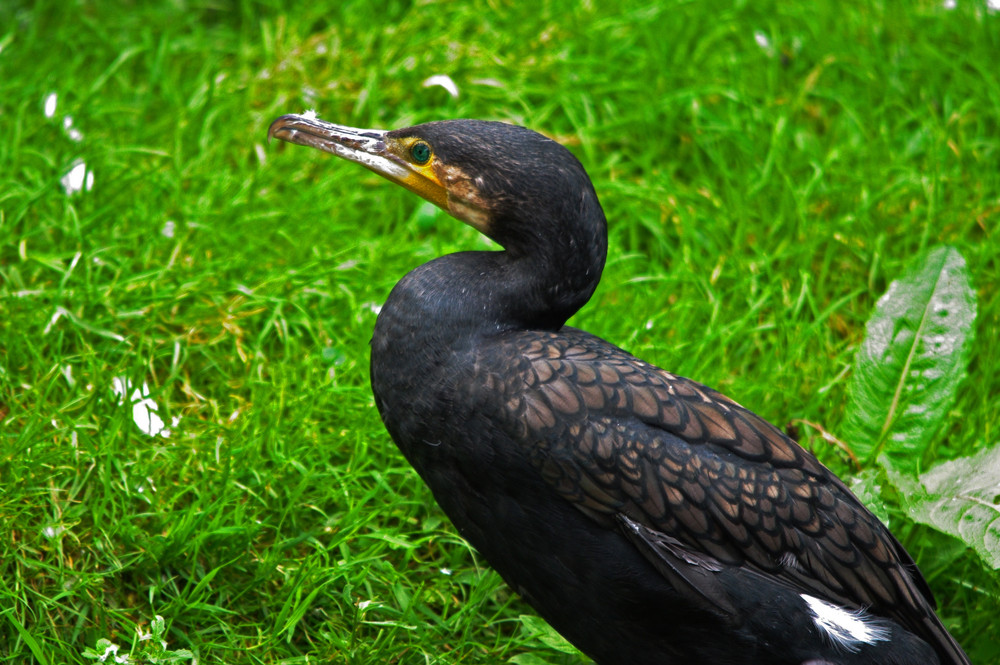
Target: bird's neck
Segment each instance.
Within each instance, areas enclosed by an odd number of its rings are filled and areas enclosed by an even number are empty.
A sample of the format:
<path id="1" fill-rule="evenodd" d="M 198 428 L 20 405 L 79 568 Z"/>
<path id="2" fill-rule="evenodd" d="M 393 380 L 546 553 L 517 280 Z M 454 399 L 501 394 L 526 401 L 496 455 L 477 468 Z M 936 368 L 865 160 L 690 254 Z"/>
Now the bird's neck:
<path id="1" fill-rule="evenodd" d="M 394 287 L 380 313 L 375 332 L 376 339 L 383 335 L 404 339 L 414 344 L 452 347 L 459 339 L 496 334 L 507 330 L 532 328 L 557 330 L 588 300 L 597 284 L 599 273 L 591 280 L 556 280 L 538 272 L 529 257 L 515 257 L 508 251 L 484 251 L 449 254 L 420 266 L 409 273 Z"/>
<path id="2" fill-rule="evenodd" d="M 380 393 L 379 383 L 393 380 L 390 374 L 430 372 L 449 363 L 454 354 L 473 347 L 486 338 L 513 330 L 557 330 L 590 299 L 599 282 L 607 254 L 607 224 L 593 190 L 588 188 L 580 199 L 566 204 L 543 220 L 508 220 L 504 228 L 521 227 L 516 237 L 496 238 L 506 248 L 502 251 L 463 252 L 440 257 L 409 272 L 394 288 L 380 312 L 372 341 L 373 387 Z"/>
<path id="3" fill-rule="evenodd" d="M 557 330 L 588 301 L 599 283 L 607 252 L 606 233 L 603 216 L 590 237 L 563 238 L 539 243 L 526 249 L 514 247 L 499 251 L 462 252 L 441 257 L 410 271 L 396 286 L 385 303 L 376 328 L 376 337 L 382 332 L 396 334 L 404 327 L 408 339 L 415 340 L 431 333 L 453 339 L 470 335 L 488 335 L 514 329 L 536 329 Z"/>

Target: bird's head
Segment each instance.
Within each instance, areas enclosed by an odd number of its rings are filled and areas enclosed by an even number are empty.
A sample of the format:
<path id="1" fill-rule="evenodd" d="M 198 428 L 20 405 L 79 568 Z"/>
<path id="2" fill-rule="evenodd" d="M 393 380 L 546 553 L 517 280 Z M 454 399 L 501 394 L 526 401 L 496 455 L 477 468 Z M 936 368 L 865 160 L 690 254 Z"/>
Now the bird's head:
<path id="1" fill-rule="evenodd" d="M 559 236 L 604 234 L 604 216 L 587 175 L 577 159 L 565 147 L 529 129 L 504 123 L 474 120 L 452 120 L 433 122 L 390 131 L 352 128 L 329 123 L 309 115 L 283 115 L 271 124 L 267 137 L 316 148 L 357 163 L 414 192 L 513 251 Z M 596 220 L 592 229 L 580 229 L 581 220 Z"/>

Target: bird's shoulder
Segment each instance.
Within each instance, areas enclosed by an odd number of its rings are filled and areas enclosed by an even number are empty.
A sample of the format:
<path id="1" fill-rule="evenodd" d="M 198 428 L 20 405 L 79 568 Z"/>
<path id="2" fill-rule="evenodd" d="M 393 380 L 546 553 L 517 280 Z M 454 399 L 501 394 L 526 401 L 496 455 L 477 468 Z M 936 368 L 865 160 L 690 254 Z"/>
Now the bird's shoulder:
<path id="1" fill-rule="evenodd" d="M 591 419 L 604 417 L 622 423 L 629 421 L 675 435 L 690 444 L 708 446 L 719 453 L 727 453 L 750 462 L 766 463 L 777 468 L 794 468 L 821 475 L 828 473 L 814 458 L 775 427 L 727 396 L 706 386 L 643 361 L 598 337 L 573 328 L 563 328 L 560 332 L 520 331 L 501 339 L 484 355 L 491 360 L 483 364 L 493 369 L 490 390 L 500 389 L 508 399 L 506 408 L 514 412 L 527 428 L 537 433 L 560 428 L 579 421 L 581 413 Z"/>

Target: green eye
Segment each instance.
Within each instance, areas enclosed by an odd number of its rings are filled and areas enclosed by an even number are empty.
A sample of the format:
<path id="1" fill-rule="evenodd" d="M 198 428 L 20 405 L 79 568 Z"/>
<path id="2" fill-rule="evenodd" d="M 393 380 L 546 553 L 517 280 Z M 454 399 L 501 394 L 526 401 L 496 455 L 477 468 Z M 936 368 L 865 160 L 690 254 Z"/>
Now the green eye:
<path id="1" fill-rule="evenodd" d="M 415 143 L 414 143 L 410 149 L 411 156 L 416 163 L 421 165 L 425 164 L 430 160 L 431 154 L 430 146 L 424 142 L 420 141 Z"/>

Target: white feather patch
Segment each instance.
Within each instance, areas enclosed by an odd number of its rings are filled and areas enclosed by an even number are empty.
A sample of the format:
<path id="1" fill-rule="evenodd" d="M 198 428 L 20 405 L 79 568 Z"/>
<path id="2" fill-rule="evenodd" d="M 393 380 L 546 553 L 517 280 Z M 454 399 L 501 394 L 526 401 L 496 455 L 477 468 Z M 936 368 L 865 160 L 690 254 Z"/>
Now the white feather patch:
<path id="1" fill-rule="evenodd" d="M 889 629 L 874 622 L 873 618 L 862 610 L 848 610 L 806 594 L 800 594 L 801 598 L 807 603 L 818 628 L 828 636 L 834 643 L 852 652 L 858 651 L 861 643 L 871 645 L 877 642 L 889 640 Z"/>

